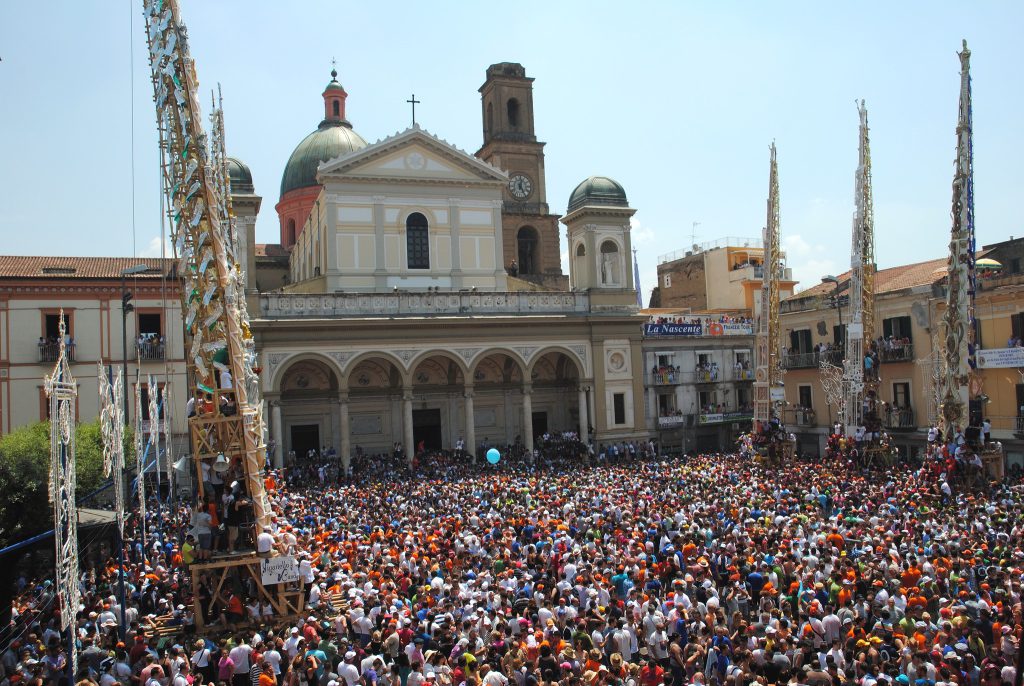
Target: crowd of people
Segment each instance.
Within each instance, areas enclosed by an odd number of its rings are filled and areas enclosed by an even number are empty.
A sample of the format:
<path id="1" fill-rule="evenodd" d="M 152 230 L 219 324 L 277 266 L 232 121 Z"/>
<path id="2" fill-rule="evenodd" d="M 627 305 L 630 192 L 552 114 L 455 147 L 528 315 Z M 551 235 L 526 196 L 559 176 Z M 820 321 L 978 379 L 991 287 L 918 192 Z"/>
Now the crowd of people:
<path id="1" fill-rule="evenodd" d="M 196 515 L 186 503 L 146 508 L 147 538 L 127 541 L 125 605 L 119 600 L 116 558 L 82 572 L 82 597 L 73 631 L 80 655 L 78 680 L 101 686 L 192 686 L 212 683 L 239 686 L 613 686 L 803 684 L 810 686 L 993 686 L 1012 683 L 1020 650 L 1022 575 L 1024 571 L 1024 491 L 1016 480 L 950 487 L 933 459 L 870 470 L 842 456 L 793 460 L 782 469 L 737 455 L 712 454 L 666 459 L 647 442 L 592 461 L 574 449 L 578 436 L 550 435 L 533 459 L 503 455 L 498 465 L 428 455 L 412 468 L 389 463 L 335 473 L 313 464 L 266 476 L 274 517 L 256 541 L 260 550 L 295 556 L 306 606 L 301 616 L 279 617 L 252 580 L 230 574 L 218 589 L 214 573 L 191 579 Z M 63 683 L 68 661 L 66 635 L 60 631 L 57 592 L 50 580 L 35 570 L 23 574 L 0 653 L 1 685 Z M 194 588 L 203 600 L 205 629 L 197 630 L 192 608 Z"/>

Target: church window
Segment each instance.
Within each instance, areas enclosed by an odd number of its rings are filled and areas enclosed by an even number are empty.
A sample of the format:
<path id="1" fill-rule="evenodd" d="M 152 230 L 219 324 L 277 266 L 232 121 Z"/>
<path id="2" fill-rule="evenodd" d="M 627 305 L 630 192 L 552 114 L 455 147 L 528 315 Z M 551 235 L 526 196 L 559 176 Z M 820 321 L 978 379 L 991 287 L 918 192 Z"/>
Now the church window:
<path id="1" fill-rule="evenodd" d="M 340 117 L 340 102 L 335 99 L 332 103 L 332 114 L 336 117 Z"/>
<path id="2" fill-rule="evenodd" d="M 429 248 L 429 231 L 427 219 L 423 214 L 417 212 L 410 215 L 406 222 L 407 246 L 407 264 L 409 269 L 430 269 Z"/>
<path id="3" fill-rule="evenodd" d="M 292 245 L 295 243 L 296 239 L 295 223 L 294 219 L 288 219 L 287 224 L 286 240 L 288 245 Z"/>
<path id="4" fill-rule="evenodd" d="M 509 126 L 516 129 L 519 125 L 519 110 L 520 106 L 518 100 L 514 98 L 510 98 L 507 103 L 507 117 Z"/>
<path id="5" fill-rule="evenodd" d="M 586 254 L 586 250 L 584 245 L 580 243 L 577 247 L 576 252 L 576 256 L 579 257 L 584 257 Z"/>
<path id="6" fill-rule="evenodd" d="M 538 251 L 539 244 L 538 233 L 534 227 L 526 226 L 519 229 L 517 234 L 518 256 L 518 270 L 520 274 L 535 274 L 539 273 L 539 266 Z"/>

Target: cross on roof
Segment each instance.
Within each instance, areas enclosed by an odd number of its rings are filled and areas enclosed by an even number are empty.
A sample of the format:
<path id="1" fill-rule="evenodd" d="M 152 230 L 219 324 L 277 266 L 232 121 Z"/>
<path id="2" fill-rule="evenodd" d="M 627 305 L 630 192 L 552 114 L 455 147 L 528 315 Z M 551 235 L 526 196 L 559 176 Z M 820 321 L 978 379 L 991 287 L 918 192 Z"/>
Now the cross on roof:
<path id="1" fill-rule="evenodd" d="M 412 109 L 412 123 L 414 127 L 416 126 L 415 111 L 415 105 L 421 102 L 415 98 L 415 94 L 412 94 L 411 99 L 406 101 L 407 103 L 411 103 Z"/>

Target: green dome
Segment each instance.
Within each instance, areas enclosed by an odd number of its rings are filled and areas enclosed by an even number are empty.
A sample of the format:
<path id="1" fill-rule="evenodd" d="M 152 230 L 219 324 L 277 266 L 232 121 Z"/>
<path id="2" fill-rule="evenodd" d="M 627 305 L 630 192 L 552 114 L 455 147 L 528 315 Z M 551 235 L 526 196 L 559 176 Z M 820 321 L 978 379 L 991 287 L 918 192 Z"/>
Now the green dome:
<path id="1" fill-rule="evenodd" d="M 332 121 L 324 120 L 317 129 L 301 141 L 290 156 L 283 173 L 280 190 L 281 196 L 292 190 L 319 185 L 316 179 L 317 169 L 320 163 L 366 147 L 366 141 L 354 131 L 346 121 Z"/>
<path id="2" fill-rule="evenodd" d="M 331 74 L 331 80 L 325 89 L 325 91 L 337 90 L 344 91 L 344 89 L 341 84 L 337 80 L 337 73 L 336 69 L 332 69 Z"/>
<path id="3" fill-rule="evenodd" d="M 254 191 L 252 176 L 251 172 L 247 165 L 236 158 L 228 157 L 226 161 L 232 190 L 233 193 L 250 193 Z"/>
<path id="4" fill-rule="evenodd" d="M 568 213 L 587 205 L 628 207 L 628 201 L 623 187 L 617 182 L 610 178 L 602 176 L 591 176 L 577 186 L 570 196 L 568 207 Z"/>

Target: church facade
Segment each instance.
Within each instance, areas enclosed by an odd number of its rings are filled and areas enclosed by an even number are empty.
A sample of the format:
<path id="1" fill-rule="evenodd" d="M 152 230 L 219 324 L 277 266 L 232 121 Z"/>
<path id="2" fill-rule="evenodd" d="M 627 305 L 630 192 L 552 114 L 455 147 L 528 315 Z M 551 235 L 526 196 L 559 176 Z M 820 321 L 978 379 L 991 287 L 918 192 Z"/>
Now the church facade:
<path id="1" fill-rule="evenodd" d="M 641 327 L 630 264 L 629 206 L 624 189 L 608 177 L 590 177 L 572 193 L 564 219 L 572 257 L 568 279 L 559 264 L 559 216 L 550 212 L 545 191 L 543 145 L 534 134 L 532 82 L 520 64 L 503 63 L 489 67 L 481 91 L 484 143 L 476 154 L 468 154 L 417 126 L 368 145 L 346 118 L 346 92 L 334 77 L 323 93 L 325 120 L 297 147 L 284 171 L 277 209 L 281 227 L 281 246 L 255 246 L 253 226 L 259 198 L 244 182 L 249 172 L 240 162 L 231 172 L 249 193 L 235 211 L 245 231 L 253 332 L 261 355 L 263 388 L 275 464 L 283 464 L 289 454 L 332 445 L 345 460 L 360 451 L 373 455 L 402 447 L 451 448 L 461 439 L 473 453 L 483 445 L 532 444 L 545 432 L 578 431 L 598 445 L 646 438 Z"/>

